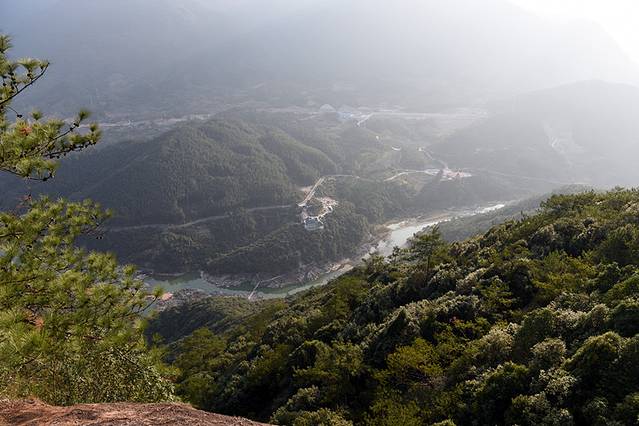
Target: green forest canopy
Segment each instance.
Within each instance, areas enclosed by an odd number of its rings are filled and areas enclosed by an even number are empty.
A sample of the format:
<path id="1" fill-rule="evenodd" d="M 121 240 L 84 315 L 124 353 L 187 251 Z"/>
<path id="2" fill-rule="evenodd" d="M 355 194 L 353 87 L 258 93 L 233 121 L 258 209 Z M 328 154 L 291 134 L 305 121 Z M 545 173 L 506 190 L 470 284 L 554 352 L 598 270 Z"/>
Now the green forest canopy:
<path id="1" fill-rule="evenodd" d="M 240 311 L 227 324 L 206 322 L 206 303 L 198 305 L 199 325 L 190 322 L 192 333 L 178 340 L 173 325 L 192 318 L 193 310 L 164 312 L 153 321 L 153 330 L 170 338 L 173 364 L 181 370 L 177 389 L 184 398 L 207 410 L 241 415 L 288 425 L 337 424 L 395 425 L 450 424 L 567 424 L 635 424 L 639 414 L 639 299 L 639 190 L 618 190 L 604 194 L 592 192 L 554 196 L 544 203 L 540 213 L 496 226 L 482 236 L 450 244 L 443 242 L 437 232 L 420 236 L 410 249 L 399 251 L 390 259 L 372 258 L 367 264 L 323 287 L 282 302 L 266 302 L 254 312 Z"/>

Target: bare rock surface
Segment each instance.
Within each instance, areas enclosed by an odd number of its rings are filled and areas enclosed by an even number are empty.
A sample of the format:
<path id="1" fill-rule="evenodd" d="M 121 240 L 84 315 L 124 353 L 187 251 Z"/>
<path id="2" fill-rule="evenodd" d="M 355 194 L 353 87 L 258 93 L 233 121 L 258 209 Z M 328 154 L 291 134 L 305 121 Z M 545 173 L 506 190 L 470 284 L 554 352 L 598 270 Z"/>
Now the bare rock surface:
<path id="1" fill-rule="evenodd" d="M 35 400 L 13 401 L 0 401 L 0 425 L 32 426 L 41 425 L 118 425 L 191 425 L 214 426 L 266 426 L 264 424 L 237 417 L 224 416 L 197 410 L 186 404 L 174 403 L 143 404 L 127 403 L 97 404 L 83 404 L 66 407 L 51 406 Z"/>

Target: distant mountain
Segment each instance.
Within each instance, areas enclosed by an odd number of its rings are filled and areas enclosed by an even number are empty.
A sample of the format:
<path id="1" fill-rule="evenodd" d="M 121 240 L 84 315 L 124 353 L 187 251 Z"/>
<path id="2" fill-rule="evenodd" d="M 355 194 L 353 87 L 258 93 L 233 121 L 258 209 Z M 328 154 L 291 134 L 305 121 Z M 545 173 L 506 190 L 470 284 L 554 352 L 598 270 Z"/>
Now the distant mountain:
<path id="1" fill-rule="evenodd" d="M 235 78 L 254 83 L 268 81 L 293 81 L 312 86 L 342 87 L 355 92 L 363 98 L 374 98 L 372 91 L 388 96 L 399 89 L 401 94 L 393 102 L 411 93 L 422 95 L 444 91 L 451 95 L 522 91 L 590 78 L 617 80 L 636 79 L 637 67 L 627 59 L 609 36 L 595 26 L 578 23 L 562 25 L 545 21 L 501 0 L 482 1 L 456 0 L 443 2 L 434 0 L 419 1 L 403 0 L 390 2 L 381 0 L 358 0 L 346 2 L 335 1 L 323 2 L 317 9 L 298 18 L 276 23 L 238 40 L 222 51 L 222 62 L 217 55 L 202 55 L 203 63 L 220 72 L 211 75 L 224 75 L 225 70 L 232 71 Z"/>
<path id="2" fill-rule="evenodd" d="M 37 92 L 31 91 L 25 103 L 46 106 L 59 114 L 70 114 L 82 105 L 98 113 L 123 117 L 145 111 L 157 114 L 171 110 L 171 105 L 177 102 L 174 96 L 184 88 L 169 84 L 173 65 L 184 59 L 206 40 L 208 45 L 221 42 L 224 35 L 233 36 L 234 24 L 222 14 L 205 7 L 201 2 L 194 0 L 175 2 L 164 0 L 153 1 L 143 0 L 62 0 L 29 0 L 21 4 L 2 2 L 0 16 L 7 10 L 11 18 L 0 23 L 0 28 L 13 36 L 16 56 L 26 55 L 49 59 L 52 64 L 47 77 L 38 84 Z"/>
<path id="3" fill-rule="evenodd" d="M 588 81 L 525 94 L 493 105 L 492 112 L 488 118 L 458 132 L 443 142 L 432 148 L 436 155 L 449 161 L 452 166 L 477 169 L 489 169 L 494 172 L 569 182 L 581 182 L 597 186 L 632 185 L 639 184 L 639 171 L 635 163 L 639 150 L 639 88 L 622 84 L 612 84 L 599 81 Z"/>
<path id="4" fill-rule="evenodd" d="M 67 115 L 82 104 L 110 119 L 142 115 L 184 114 L 196 111 L 209 111 L 252 100 L 286 104 L 397 104 L 422 108 L 466 104 L 475 100 L 594 78 L 616 81 L 637 81 L 638 70 L 605 32 L 591 25 L 549 23 L 502 0 L 475 1 L 471 0 L 404 0 L 394 1 L 372 0 L 242 1 L 94 0 L 30 0 L 21 5 L 3 5 L 0 15 L 10 17 L 0 27 L 13 34 L 19 53 L 49 57 L 54 64 L 49 78 L 33 94 L 25 106 L 45 101 L 52 110 Z"/>

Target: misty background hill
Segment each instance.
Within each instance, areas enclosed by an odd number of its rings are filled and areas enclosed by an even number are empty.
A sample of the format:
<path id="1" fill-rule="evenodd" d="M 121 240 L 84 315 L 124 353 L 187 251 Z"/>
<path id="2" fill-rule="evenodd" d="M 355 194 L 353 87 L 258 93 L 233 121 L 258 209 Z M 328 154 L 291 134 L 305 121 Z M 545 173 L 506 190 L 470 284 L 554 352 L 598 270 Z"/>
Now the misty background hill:
<path id="1" fill-rule="evenodd" d="M 637 68 L 605 32 L 593 24 L 548 22 L 503 0 L 397 1 L 368 0 L 244 1 L 212 0 L 159 1 L 131 0 L 94 1 L 70 0 L 30 0 L 18 2 L 0 1 L 1 29 L 13 35 L 17 55 L 47 56 L 54 65 L 47 79 L 26 100 L 27 107 L 34 103 L 60 114 L 70 114 L 81 103 L 107 119 L 186 114 L 257 101 L 283 105 L 397 105 L 422 109 L 464 105 L 581 80 L 597 79 L 625 82 L 639 82 Z"/>
<path id="2" fill-rule="evenodd" d="M 619 185 L 636 185 L 639 181 L 639 171 L 635 166 L 635 159 L 639 153 L 639 88 L 624 84 L 613 84 L 600 81 L 586 81 L 524 94 L 492 104 L 489 117 L 457 132 L 433 148 L 435 153 L 457 167 L 481 168 L 503 173 L 532 176 L 539 178 L 551 176 L 566 182 L 578 182 L 605 187 Z"/>

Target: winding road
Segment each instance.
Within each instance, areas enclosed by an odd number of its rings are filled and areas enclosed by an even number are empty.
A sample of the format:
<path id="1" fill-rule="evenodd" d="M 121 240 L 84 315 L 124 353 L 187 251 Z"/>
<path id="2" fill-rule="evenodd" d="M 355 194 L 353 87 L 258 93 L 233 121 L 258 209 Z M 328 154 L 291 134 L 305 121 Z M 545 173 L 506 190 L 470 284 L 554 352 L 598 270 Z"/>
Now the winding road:
<path id="1" fill-rule="evenodd" d="M 438 171 L 432 172 L 432 170 L 407 170 L 398 173 L 384 180 L 385 182 L 389 182 L 394 180 L 402 176 L 408 175 L 411 174 L 427 174 L 432 176 L 436 175 Z"/>
<path id="2" fill-rule="evenodd" d="M 179 224 L 174 224 L 164 223 L 131 225 L 106 227 L 109 231 L 116 232 L 151 229 L 155 229 L 163 231 L 173 229 L 182 229 L 201 224 L 220 220 L 231 217 L 231 214 L 214 215 Z M 297 205 L 299 207 L 305 207 L 310 200 L 314 197 L 316 192 L 323 183 L 328 179 L 342 177 L 350 177 L 358 179 L 363 179 L 358 176 L 341 174 L 329 175 L 320 177 L 315 183 L 302 202 Z M 282 205 L 266 206 L 243 209 L 248 212 L 263 211 L 294 208 L 294 204 Z"/>
<path id="3" fill-rule="evenodd" d="M 300 207 L 305 207 L 310 200 L 315 196 L 315 193 L 319 187 L 323 184 L 327 177 L 320 177 L 313 186 L 306 196 L 302 202 L 297 205 Z"/>
<path id="4" fill-rule="evenodd" d="M 370 179 L 363 178 L 359 176 L 355 175 L 341 174 L 335 174 L 331 175 L 321 176 L 312 187 L 308 193 L 303 201 L 298 204 L 299 207 L 305 207 L 310 200 L 314 197 L 316 192 L 319 188 L 325 181 L 329 179 L 342 177 L 346 177 L 363 180 L 370 181 Z"/>
<path id="5" fill-rule="evenodd" d="M 225 215 L 216 215 L 203 218 L 180 224 L 148 224 L 124 226 L 119 226 L 109 227 L 108 230 L 114 232 L 135 230 L 150 229 L 158 229 L 162 230 L 177 229 L 181 229 L 204 223 L 206 223 L 231 217 L 230 213 Z M 249 212 L 283 209 L 288 209 L 294 206 L 292 205 L 277 205 L 275 206 L 267 206 L 244 209 L 244 211 Z"/>

